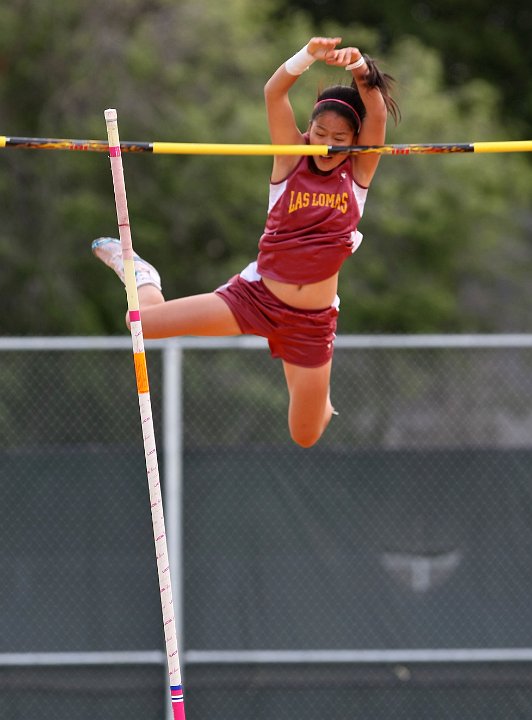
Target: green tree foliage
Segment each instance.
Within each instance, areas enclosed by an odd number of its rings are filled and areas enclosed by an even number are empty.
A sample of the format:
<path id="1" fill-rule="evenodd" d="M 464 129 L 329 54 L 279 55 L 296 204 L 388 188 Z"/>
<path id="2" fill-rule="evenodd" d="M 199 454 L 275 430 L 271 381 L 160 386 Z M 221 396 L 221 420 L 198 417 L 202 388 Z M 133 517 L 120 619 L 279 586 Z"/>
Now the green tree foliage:
<path id="1" fill-rule="evenodd" d="M 48 0 L 15 0 L 0 11 L 0 124 L 4 135 L 105 138 L 104 108 L 117 107 L 122 140 L 267 141 L 262 95 L 263 83 L 289 42 L 268 28 L 268 3 L 252 6 L 242 0 L 228 0 L 222 4 L 192 0 L 178 4 L 167 0 L 121 0 L 72 3 Z M 3 198 L 3 220 L 0 229 L 0 275 L 5 301 L 1 332 L 12 334 L 123 331 L 124 296 L 119 284 L 89 256 L 90 239 L 103 234 L 117 234 L 108 158 L 103 155 L 5 150 L 0 161 L 0 188 Z M 165 286 L 169 294 L 197 292 L 222 282 L 252 255 L 264 216 L 269 159 L 251 158 L 238 161 L 207 158 L 142 156 L 124 158 L 134 244 L 165 270 Z M 300 21 L 291 26 L 299 44 L 311 31 Z"/>
<path id="2" fill-rule="evenodd" d="M 118 0 L 114 1 L 14 0 L 0 9 L 0 134 L 5 135 L 105 138 L 104 108 L 117 107 L 122 139 L 233 142 L 268 142 L 262 92 L 264 82 L 281 60 L 296 51 L 316 30 L 303 10 L 281 19 L 273 0 L 264 2 L 191 0 Z M 526 240 L 527 213 L 525 198 L 530 196 L 530 171 L 520 156 L 420 157 L 383 159 L 370 193 L 361 228 L 366 240 L 346 267 L 342 279 L 341 331 L 391 331 L 527 329 L 529 249 Z M 109 161 L 105 154 L 7 150 L 0 153 L 1 222 L 0 227 L 0 278 L 4 311 L 0 327 L 2 334 L 86 334 L 123 331 L 124 293 L 118 280 L 90 256 L 90 240 L 100 235 L 117 234 Z M 265 217 L 271 159 L 124 155 L 124 165 L 135 248 L 160 267 L 167 296 L 208 291 L 253 259 Z M 500 96 L 488 82 L 470 81 L 451 91 L 444 82 L 444 66 L 438 54 L 411 40 L 399 41 L 380 53 L 380 33 L 358 26 L 342 27 L 342 33 L 380 57 L 384 68 L 396 75 L 404 122 L 388 136 L 393 142 L 500 139 L 510 136 L 500 122 Z M 300 125 L 304 129 L 318 85 L 345 80 L 345 75 L 319 64 L 295 86 L 293 98 Z M 327 32 L 338 33 L 332 22 Z"/>
<path id="3" fill-rule="evenodd" d="M 502 117 L 511 117 L 523 133 L 527 132 L 532 124 L 532 45 L 530 41 L 532 30 L 532 5 L 521 0 L 507 0 L 503 3 L 490 3 L 483 0 L 382 0 L 377 3 L 339 3 L 334 0 L 289 0 L 284 11 L 289 15 L 297 8 L 304 8 L 318 22 L 334 19 L 336 26 L 343 28 L 357 22 L 374 28 L 378 34 L 380 46 L 385 50 L 404 36 L 414 36 L 442 55 L 445 81 L 453 87 L 475 78 L 482 78 L 500 88 L 504 102 Z"/>

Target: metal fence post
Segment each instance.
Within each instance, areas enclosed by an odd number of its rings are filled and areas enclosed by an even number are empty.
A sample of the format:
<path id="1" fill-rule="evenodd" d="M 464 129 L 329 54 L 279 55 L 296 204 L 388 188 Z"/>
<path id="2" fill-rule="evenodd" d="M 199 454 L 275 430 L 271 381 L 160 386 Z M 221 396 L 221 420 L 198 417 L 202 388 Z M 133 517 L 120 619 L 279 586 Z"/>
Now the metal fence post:
<path id="1" fill-rule="evenodd" d="M 184 647 L 183 627 L 184 599 L 182 506 L 183 500 L 183 467 L 182 450 L 183 446 L 182 403 L 182 359 L 183 351 L 179 341 L 177 338 L 165 341 L 162 351 L 162 383 L 163 449 L 163 490 L 170 569 L 172 579 L 176 630 L 180 657 L 183 657 Z M 172 720 L 173 715 L 169 696 L 166 711 L 167 720 Z"/>

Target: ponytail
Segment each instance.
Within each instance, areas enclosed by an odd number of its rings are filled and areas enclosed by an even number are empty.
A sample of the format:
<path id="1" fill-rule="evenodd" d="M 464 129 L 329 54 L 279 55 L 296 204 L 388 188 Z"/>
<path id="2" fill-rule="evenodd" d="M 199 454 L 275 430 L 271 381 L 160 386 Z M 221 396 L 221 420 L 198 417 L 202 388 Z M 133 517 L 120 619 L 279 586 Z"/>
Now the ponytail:
<path id="1" fill-rule="evenodd" d="M 381 71 L 374 60 L 366 54 L 363 55 L 367 68 L 367 72 L 365 78 L 365 82 L 368 88 L 378 88 L 382 96 L 388 112 L 392 117 L 396 124 L 400 121 L 401 115 L 399 107 L 397 103 L 391 95 L 391 89 L 395 81 L 393 77 L 388 74 Z M 356 83 L 353 78 L 352 87 L 356 90 Z"/>

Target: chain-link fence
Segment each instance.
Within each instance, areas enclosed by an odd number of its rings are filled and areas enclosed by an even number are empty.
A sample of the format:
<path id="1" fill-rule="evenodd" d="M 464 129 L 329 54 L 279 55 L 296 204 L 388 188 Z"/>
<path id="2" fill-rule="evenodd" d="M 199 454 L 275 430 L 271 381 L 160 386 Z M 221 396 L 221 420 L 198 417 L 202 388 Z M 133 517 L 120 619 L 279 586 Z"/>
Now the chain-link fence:
<path id="1" fill-rule="evenodd" d="M 322 720 L 417 720 L 510 720 L 532 716 L 532 340 L 530 336 L 453 337 L 338 337 L 333 372 L 332 398 L 338 412 L 318 446 L 305 450 L 292 445 L 286 427 L 287 400 L 281 364 L 270 360 L 261 340 L 243 338 L 219 341 L 186 339 L 148 344 L 148 368 L 163 481 L 188 720 Z M 165 657 L 146 474 L 131 351 L 129 339 L 43 339 L 0 341 L 1 504 L 0 509 L 0 718 L 15 720 L 36 716 L 46 720 L 162 720 L 167 714 Z"/>

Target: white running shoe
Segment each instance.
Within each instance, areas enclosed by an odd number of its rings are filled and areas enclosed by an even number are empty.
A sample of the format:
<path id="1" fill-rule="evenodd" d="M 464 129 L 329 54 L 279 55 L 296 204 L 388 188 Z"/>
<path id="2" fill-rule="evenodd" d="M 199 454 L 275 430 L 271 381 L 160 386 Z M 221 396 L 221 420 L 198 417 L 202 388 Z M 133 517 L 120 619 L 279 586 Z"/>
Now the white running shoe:
<path id="1" fill-rule="evenodd" d="M 96 257 L 113 270 L 124 284 L 125 282 L 123 264 L 120 240 L 116 238 L 108 237 L 104 237 L 96 239 L 92 243 L 92 251 Z M 134 258 L 135 275 L 137 287 L 145 285 L 153 285 L 161 291 L 161 280 L 158 271 L 150 264 L 141 258 L 135 253 Z"/>

